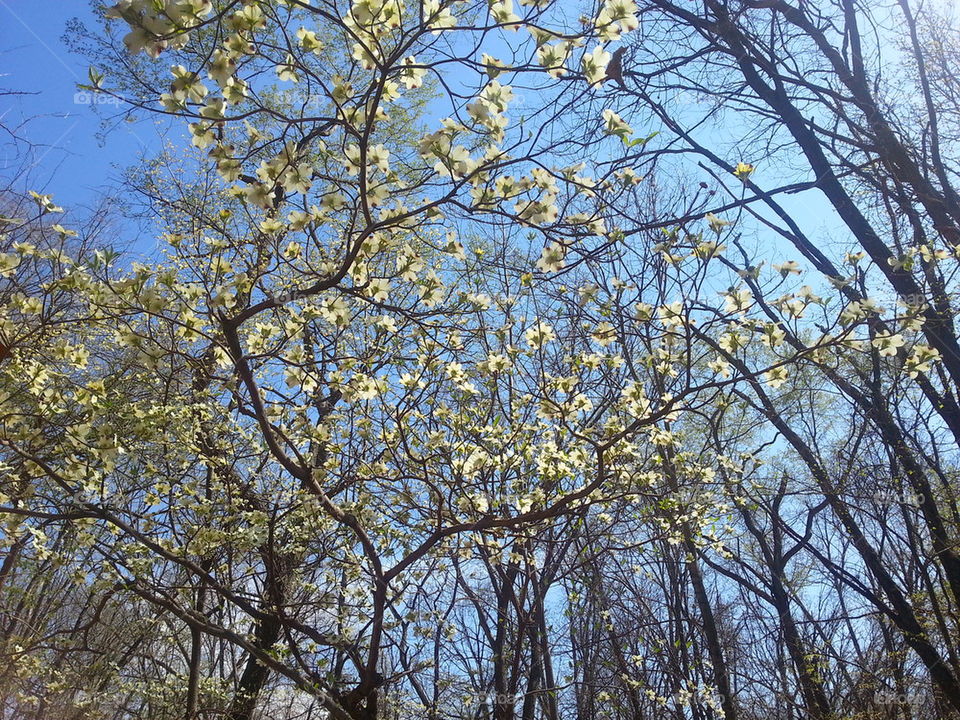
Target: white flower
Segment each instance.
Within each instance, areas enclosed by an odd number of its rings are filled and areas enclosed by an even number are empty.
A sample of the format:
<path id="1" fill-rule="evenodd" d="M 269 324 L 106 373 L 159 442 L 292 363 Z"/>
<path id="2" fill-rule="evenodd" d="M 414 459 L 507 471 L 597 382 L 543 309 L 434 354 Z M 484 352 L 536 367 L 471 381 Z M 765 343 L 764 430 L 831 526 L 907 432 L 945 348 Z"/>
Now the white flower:
<path id="1" fill-rule="evenodd" d="M 520 21 L 520 17 L 513 12 L 512 0 L 499 0 L 491 5 L 490 10 L 491 15 L 495 22 L 501 25 L 508 25 L 510 30 L 516 30 L 517 26 Z"/>
<path id="2" fill-rule="evenodd" d="M 753 299 L 752 293 L 746 288 L 731 288 L 722 295 L 726 298 L 726 303 L 725 308 L 726 312 L 744 312 L 751 307 Z"/>
<path id="3" fill-rule="evenodd" d="M 774 389 L 778 388 L 785 383 L 789 376 L 787 368 L 785 366 L 775 367 L 764 373 L 764 379 L 767 384 Z"/>
<path id="4" fill-rule="evenodd" d="M 898 334 L 895 335 L 887 334 L 878 336 L 872 341 L 872 345 L 877 348 L 881 357 L 891 357 L 897 355 L 899 348 L 903 347 L 905 343 L 904 338 Z"/>
<path id="5" fill-rule="evenodd" d="M 721 358 L 708 362 L 708 369 L 724 378 L 729 378 L 731 375 L 729 363 Z"/>
<path id="6" fill-rule="evenodd" d="M 379 328 L 390 334 L 395 334 L 398 330 L 397 324 L 394 318 L 390 316 L 379 316 L 373 323 L 374 326 Z"/>
<path id="7" fill-rule="evenodd" d="M 610 322 L 601 322 L 596 326 L 591 334 L 592 339 L 604 348 L 617 341 L 617 336 L 615 328 Z"/>
<path id="8" fill-rule="evenodd" d="M 350 380 L 344 397 L 350 402 L 357 400 L 369 400 L 375 398 L 381 390 L 382 383 L 376 379 L 362 374 L 357 374 Z"/>
<path id="9" fill-rule="evenodd" d="M 556 334 L 551 326 L 538 320 L 534 325 L 527 329 L 525 333 L 525 337 L 529 346 L 535 349 L 539 348 L 548 342 L 556 338 Z"/>
<path id="10" fill-rule="evenodd" d="M 305 28 L 301 27 L 296 34 L 302 48 L 307 51 L 318 55 L 322 52 L 323 44 L 317 37 L 316 32 L 308 30 Z"/>
<path id="11" fill-rule="evenodd" d="M 625 140 L 632 134 L 633 130 L 617 113 L 610 109 L 606 109 L 601 113 L 604 120 L 604 130 L 607 134 L 611 134 Z"/>
<path id="12" fill-rule="evenodd" d="M 369 281 L 366 290 L 367 295 L 377 302 L 386 302 L 391 288 L 389 279 L 385 278 L 374 278 Z"/>
<path id="13" fill-rule="evenodd" d="M 588 84 L 593 85 L 602 83 L 606 77 L 606 70 L 611 58 L 611 54 L 603 50 L 602 46 L 598 45 L 589 53 L 584 55 L 581 68 Z"/>
<path id="14" fill-rule="evenodd" d="M 513 364 L 509 357 L 505 354 L 490 353 L 485 361 L 478 364 L 478 368 L 483 372 L 493 374 L 509 370 Z"/>
<path id="15" fill-rule="evenodd" d="M 910 378 L 915 378 L 921 373 L 926 373 L 930 371 L 932 362 L 940 359 L 941 355 L 939 351 L 924 344 L 917 344 L 913 348 L 905 363 L 905 368 Z"/>
<path id="16" fill-rule="evenodd" d="M 557 272 L 564 267 L 564 260 L 566 252 L 566 248 L 557 242 L 553 242 L 544 248 L 541 255 L 536 264 L 537 269 L 545 273 Z"/>
<path id="17" fill-rule="evenodd" d="M 796 261 L 791 260 L 786 262 L 778 264 L 773 264 L 773 269 L 779 272 L 783 277 L 787 277 L 790 274 L 801 274 L 802 271 L 799 265 Z"/>
<path id="18" fill-rule="evenodd" d="M 426 68 L 420 67 L 416 67 L 416 58 L 413 56 L 409 56 L 403 60 L 403 69 L 400 75 L 402 81 L 407 89 L 419 88 L 423 82 L 423 78 L 427 72 Z"/>

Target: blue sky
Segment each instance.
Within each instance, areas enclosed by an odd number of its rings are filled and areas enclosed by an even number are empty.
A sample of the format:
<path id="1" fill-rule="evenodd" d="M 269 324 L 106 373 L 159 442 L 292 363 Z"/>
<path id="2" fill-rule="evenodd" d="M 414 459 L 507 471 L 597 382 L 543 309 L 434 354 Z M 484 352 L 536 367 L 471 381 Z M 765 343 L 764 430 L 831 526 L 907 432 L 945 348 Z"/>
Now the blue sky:
<path id="1" fill-rule="evenodd" d="M 143 152 L 159 147 L 160 134 L 150 122 L 123 123 L 109 133 L 109 140 L 105 145 L 96 137 L 103 118 L 116 115 L 118 108 L 112 105 L 92 106 L 89 95 L 77 94 L 76 84 L 87 81 L 87 65 L 84 59 L 69 52 L 63 40 L 68 21 L 77 17 L 90 27 L 97 22 L 88 0 L 0 0 L 0 89 L 22 94 L 0 96 L 0 116 L 5 127 L 20 127 L 19 134 L 34 144 L 31 159 L 30 187 L 53 194 L 58 203 L 66 207 L 89 206 L 119 178 L 123 169 L 133 163 Z M 7 177 L 12 171 L 6 135 L 0 143 L 0 173 Z"/>
<path id="2" fill-rule="evenodd" d="M 91 105 L 92 95 L 77 92 L 77 84 L 87 81 L 87 60 L 69 52 L 63 38 L 70 20 L 77 17 L 89 27 L 98 24 L 89 0 L 0 0 L 0 90 L 18 93 L 14 95 L 0 95 L 0 121 L 6 127 L 19 127 L 19 134 L 33 142 L 29 187 L 53 194 L 58 204 L 71 209 L 89 206 L 116 184 L 124 170 L 134 164 L 143 153 L 154 154 L 161 146 L 163 125 L 152 119 L 131 123 L 113 121 L 106 144 L 98 135 L 105 118 L 118 115 L 119 105 Z M 833 212 L 818 191 L 780 198 L 783 203 L 818 242 L 827 243 L 844 234 Z M 12 172 L 7 137 L 0 139 L 0 174 L 7 176 Z M 763 186 L 771 186 L 771 167 L 758 167 L 757 180 Z M 779 244 L 767 231 L 761 235 Z"/>

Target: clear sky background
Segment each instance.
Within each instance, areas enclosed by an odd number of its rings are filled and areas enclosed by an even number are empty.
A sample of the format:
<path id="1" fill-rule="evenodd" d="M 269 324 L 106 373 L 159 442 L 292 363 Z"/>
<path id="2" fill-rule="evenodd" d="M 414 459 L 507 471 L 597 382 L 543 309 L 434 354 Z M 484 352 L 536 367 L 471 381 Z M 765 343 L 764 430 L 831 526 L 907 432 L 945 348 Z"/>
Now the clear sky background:
<path id="1" fill-rule="evenodd" d="M 29 188 L 53 194 L 58 205 L 75 209 L 91 206 L 117 186 L 124 171 L 136 163 L 143 154 L 155 154 L 163 144 L 164 124 L 152 118 L 133 123 L 117 121 L 121 106 L 90 103 L 94 96 L 77 92 L 77 84 L 87 82 L 88 60 L 69 51 L 64 38 L 69 21 L 76 18 L 92 29 L 99 24 L 89 0 L 0 0 L 0 91 L 14 93 L 0 95 L 0 116 L 6 128 L 19 128 L 18 134 L 34 144 L 30 157 Z M 817 190 L 780 198 L 784 205 L 823 248 L 846 235 L 829 204 Z M 14 171 L 9 136 L 0 138 L 0 174 L 7 176 Z M 756 179 L 763 187 L 775 186 L 776 168 L 759 166 Z M 781 242 L 766 230 L 759 239 L 779 245 Z M 753 159 L 747 154 L 729 159 L 733 161 Z M 106 121 L 109 131 L 103 135 Z M 792 258 L 796 251 L 787 250 Z"/>
<path id="2" fill-rule="evenodd" d="M 154 151 L 160 146 L 160 133 L 151 122 L 126 123 L 113 121 L 106 141 L 97 137 L 104 121 L 118 114 L 118 105 L 92 105 L 90 94 L 77 93 L 77 83 L 87 82 L 87 60 L 69 52 L 63 38 L 71 18 L 78 18 L 90 28 L 97 25 L 89 0 L 0 0 L 0 91 L 16 93 L 0 95 L 0 115 L 5 128 L 19 128 L 18 134 L 32 143 L 30 186 L 53 194 L 57 202 L 65 207 L 89 206 L 116 184 L 124 169 L 133 164 L 142 153 Z M 8 135 L 0 139 L 0 173 L 7 176 L 14 171 Z"/>

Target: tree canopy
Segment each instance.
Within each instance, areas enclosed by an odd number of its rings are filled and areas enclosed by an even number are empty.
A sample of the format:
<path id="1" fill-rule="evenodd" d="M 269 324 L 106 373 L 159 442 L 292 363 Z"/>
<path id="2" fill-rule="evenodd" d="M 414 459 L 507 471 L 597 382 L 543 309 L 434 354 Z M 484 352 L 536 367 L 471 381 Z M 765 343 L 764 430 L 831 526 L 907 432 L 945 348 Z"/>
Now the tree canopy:
<path id="1" fill-rule="evenodd" d="M 960 342 L 954 320 L 960 241 L 960 47 L 954 14 L 942 4 L 909 0 L 602 0 L 357 0 L 120 0 L 95 28 L 72 23 L 67 38 L 92 66 L 80 92 L 114 99 L 121 116 L 171 119 L 166 146 L 130 167 L 121 190 L 152 233 L 148 248 L 123 246 L 107 208 L 84 216 L 15 177 L 2 192 L 0 253 L 0 640 L 2 717 L 46 719 L 627 720 L 960 718 L 960 396 Z"/>

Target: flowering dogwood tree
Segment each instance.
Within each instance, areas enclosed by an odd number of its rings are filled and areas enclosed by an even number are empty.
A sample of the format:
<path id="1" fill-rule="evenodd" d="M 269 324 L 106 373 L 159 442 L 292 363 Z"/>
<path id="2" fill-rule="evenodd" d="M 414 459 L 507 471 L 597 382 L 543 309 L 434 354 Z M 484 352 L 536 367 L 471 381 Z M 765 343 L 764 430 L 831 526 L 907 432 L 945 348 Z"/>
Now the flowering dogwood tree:
<path id="1" fill-rule="evenodd" d="M 727 717 L 837 717 L 864 711 L 851 686 L 929 686 L 939 712 L 950 712 L 958 583 L 948 430 L 955 434 L 952 333 L 945 297 L 957 248 L 950 165 L 890 145 L 861 62 L 845 67 L 833 50 L 835 26 L 858 38 L 853 5 L 832 20 L 786 3 L 706 3 L 701 12 L 659 1 L 607 0 L 578 7 L 552 1 L 124 0 L 106 11 L 86 91 L 113 95 L 130 113 L 168 119 L 170 150 L 129 172 L 126 188 L 148 211 L 158 244 L 134 261 L 70 222 L 47 193 L 29 195 L 30 214 L 4 210 L 0 360 L 3 541 L 9 550 L 0 572 L 3 607 L 43 606 L 30 623 L 11 610 L 1 648 L 17 669 L 3 678 L 4 701 L 18 717 L 104 717 L 475 718 Z M 730 103 L 759 118 L 780 117 L 818 179 L 762 191 L 764 165 L 755 157 L 725 157 L 720 131 L 699 135 Z M 810 241 L 777 198 L 820 184 L 861 247 L 830 258 Z M 783 78 L 850 124 L 846 157 L 865 154 L 855 171 L 821 151 L 842 136 L 797 114 Z M 865 503 L 861 454 L 884 474 L 883 488 L 916 492 L 920 502 L 895 521 L 875 495 Z M 900 237 L 902 214 L 918 241 L 884 246 L 847 182 L 854 171 Z M 780 40 L 801 58 L 820 51 L 834 68 L 829 90 L 777 54 Z M 71 622 L 74 647 L 104 679 L 63 668 L 68 651 L 48 644 Z M 766 255 L 748 246 L 757 227 L 789 243 Z M 884 666 L 872 677 L 873 650 L 856 647 L 861 628 L 884 646 Z M 664 98 L 678 88 L 705 100 L 690 111 Z M 891 303 L 876 299 L 877 281 L 894 287 Z M 842 666 L 856 656 L 862 678 Z"/>
<path id="2" fill-rule="evenodd" d="M 87 571 L 100 573 L 189 633 L 188 650 L 170 666 L 181 675 L 187 717 L 219 705 L 231 718 L 251 718 L 267 681 L 280 677 L 335 718 L 442 713 L 489 688 L 468 669 L 437 665 L 436 644 L 476 623 L 440 610 L 460 606 L 457 576 L 485 568 L 506 602 L 500 575 L 534 582 L 543 558 L 535 536 L 578 534 L 600 506 L 650 493 L 644 434 L 716 390 L 713 379 L 649 393 L 648 381 L 691 359 L 678 345 L 690 320 L 669 304 L 641 334 L 648 346 L 625 352 L 632 330 L 609 322 L 610 298 L 655 299 L 648 290 L 625 282 L 601 289 L 585 280 L 635 255 L 606 209 L 641 178 L 603 158 L 631 141 L 632 131 L 614 112 L 597 113 L 591 162 L 563 130 L 566 113 L 607 79 L 608 44 L 637 26 L 632 3 L 601 3 L 594 17 L 575 19 L 554 3 L 493 3 L 121 2 L 107 14 L 126 27 L 123 44 L 170 73 L 153 97 L 141 87 L 135 105 L 179 118 L 197 153 L 190 170 L 170 179 L 158 170 L 140 186 L 153 196 L 164 236 L 156 261 L 125 265 L 112 253 L 69 263 L 50 286 L 74 292 L 83 319 L 64 326 L 72 339 L 38 344 L 15 355 L 3 368 L 9 383 L 30 381 L 9 399 L 4 444 L 31 490 L 69 516 L 82 543 L 94 549 Z M 506 717 L 523 688 L 504 680 L 507 651 L 538 654 L 542 640 L 509 639 L 504 614 L 485 652 L 497 656 L 495 714 Z M 540 670 L 526 680 L 530 701 L 557 709 L 556 694 Z M 129 78 L 92 70 L 89 91 L 120 94 Z M 156 703 L 157 686 L 129 679 L 143 703 Z M 113 347 L 111 357 L 93 363 L 83 348 L 90 343 Z M 40 528 L 27 524 L 38 552 L 55 552 Z M 38 312 L 40 297 L 23 299 L 21 312 Z M 705 263 L 716 244 L 696 245 Z M 37 418 L 60 429 L 37 433 Z M 213 671 L 226 654 L 232 672 Z M 59 211 L 43 196 L 41 211 Z"/>

